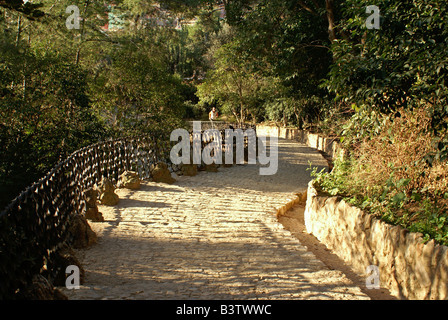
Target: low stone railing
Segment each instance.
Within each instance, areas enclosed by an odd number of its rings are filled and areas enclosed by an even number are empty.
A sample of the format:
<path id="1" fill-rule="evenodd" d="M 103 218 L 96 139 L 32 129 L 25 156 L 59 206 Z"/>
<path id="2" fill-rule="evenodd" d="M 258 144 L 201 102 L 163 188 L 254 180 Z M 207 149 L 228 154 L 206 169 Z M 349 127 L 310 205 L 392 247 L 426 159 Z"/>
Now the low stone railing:
<path id="1" fill-rule="evenodd" d="M 331 158 L 335 159 L 340 153 L 345 153 L 337 137 L 325 137 L 321 135 L 315 133 L 311 133 L 305 130 L 301 130 L 296 128 L 287 128 L 274 126 L 264 125 L 256 125 L 257 134 L 271 135 L 275 132 L 279 138 L 294 140 L 298 142 L 303 143 L 311 147 L 323 152 Z"/>

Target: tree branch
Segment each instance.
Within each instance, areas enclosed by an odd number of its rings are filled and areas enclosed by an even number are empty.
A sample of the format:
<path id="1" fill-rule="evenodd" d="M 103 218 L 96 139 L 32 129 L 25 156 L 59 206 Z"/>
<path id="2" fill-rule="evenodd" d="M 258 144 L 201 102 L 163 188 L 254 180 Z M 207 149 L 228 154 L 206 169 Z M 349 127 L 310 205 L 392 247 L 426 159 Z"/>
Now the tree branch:
<path id="1" fill-rule="evenodd" d="M 317 9 L 321 8 L 320 7 L 318 2 L 316 1 L 318 0 L 312 0 Z"/>
<path id="2" fill-rule="evenodd" d="M 315 16 L 319 15 L 313 10 L 313 9 L 306 5 L 303 1 L 299 0 L 298 1 L 298 3 L 301 7 Z"/>

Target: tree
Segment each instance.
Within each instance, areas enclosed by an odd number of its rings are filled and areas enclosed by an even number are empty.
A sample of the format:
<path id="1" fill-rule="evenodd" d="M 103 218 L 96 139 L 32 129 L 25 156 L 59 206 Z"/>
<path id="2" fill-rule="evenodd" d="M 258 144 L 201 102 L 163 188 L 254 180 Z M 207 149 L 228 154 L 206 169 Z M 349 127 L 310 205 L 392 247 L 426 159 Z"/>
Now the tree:
<path id="1" fill-rule="evenodd" d="M 250 68 L 239 52 L 239 43 L 235 40 L 219 47 L 214 55 L 215 60 L 213 69 L 207 75 L 205 82 L 199 85 L 197 94 L 202 104 L 217 101 L 223 108 L 225 113 L 233 114 L 239 123 L 244 123 L 248 115 L 252 115 L 253 120 L 258 109 L 268 96 L 275 95 L 276 85 L 279 82 L 274 77 L 266 77 Z"/>
<path id="2" fill-rule="evenodd" d="M 90 94 L 92 98 L 92 103 L 99 116 L 118 133 L 126 135 L 150 131 L 156 127 L 160 128 L 178 125 L 183 115 L 183 103 L 181 95 L 182 83 L 178 76 L 168 73 L 168 62 L 165 58 L 166 54 L 165 49 L 158 46 L 153 46 L 154 37 L 141 35 L 140 39 L 129 39 L 104 50 L 102 54 L 103 63 L 92 80 Z"/>
<path id="3" fill-rule="evenodd" d="M 42 5 L 41 3 L 24 2 L 23 0 L 0 0 L 0 7 L 10 10 L 11 10 L 24 14 L 28 19 L 33 20 L 41 17 L 44 16 L 44 12 L 39 9 L 43 6 Z"/>
<path id="4" fill-rule="evenodd" d="M 8 200 L 19 193 L 27 185 L 37 180 L 50 169 L 57 162 L 75 150 L 100 139 L 104 131 L 94 117 L 91 110 L 87 93 L 87 80 L 86 73 L 78 68 L 74 64 L 61 61 L 50 53 L 43 55 L 39 53 L 34 53 L 28 45 L 22 41 L 16 42 L 16 35 L 6 32 L 0 34 L 1 43 L 0 66 L 0 143 L 2 147 L 0 151 L 0 185 L 2 196 L 0 205 L 4 206 Z"/>
<path id="5" fill-rule="evenodd" d="M 186 88 L 180 77 L 172 73 L 169 67 L 169 52 L 166 45 L 175 33 L 174 29 L 145 26 L 146 29 L 130 28 L 114 32 L 103 30 L 107 10 L 100 2 L 85 0 L 79 4 L 82 20 L 81 29 L 67 29 L 65 22 L 67 18 L 66 7 L 71 3 L 65 0 L 56 2 L 43 0 L 38 7 L 42 11 L 41 19 L 37 20 L 25 9 L 30 7 L 21 2 L 12 7 L 11 1 L 2 1 L 0 5 L 0 107 L 0 186 L 2 195 L 0 206 L 4 205 L 27 186 L 40 178 L 58 162 L 77 149 L 107 137 L 144 134 L 159 128 L 169 130 L 170 126 L 179 126 L 184 110 L 183 101 Z M 116 122 L 108 121 L 115 116 Z"/>
<path id="6" fill-rule="evenodd" d="M 325 99 L 328 94 L 326 88 L 320 87 L 322 80 L 326 78 L 332 59 L 325 8 L 316 6 L 316 1 L 305 2 L 301 1 L 261 0 L 257 1 L 230 1 L 226 3 L 227 15 L 227 20 L 232 30 L 230 34 L 219 35 L 223 39 L 211 48 L 211 52 L 216 51 L 222 46 L 232 42 L 233 47 L 229 56 L 237 56 L 239 61 L 226 61 L 231 65 L 239 65 L 246 70 L 239 69 L 239 74 L 245 74 L 271 83 L 268 90 L 270 96 L 257 94 L 257 107 L 250 107 L 258 112 L 253 112 L 268 118 L 276 113 L 285 114 L 292 110 L 298 123 L 301 127 L 304 121 L 312 122 L 319 118 L 326 105 Z M 224 57 L 221 62 L 222 66 L 220 76 L 229 78 L 225 66 L 226 62 Z M 232 105 L 236 105 L 238 94 L 227 98 L 233 100 Z M 224 103 L 224 97 L 221 93 L 220 103 Z M 214 73 L 214 80 L 218 77 L 219 73 Z M 268 88 L 265 84 L 259 87 Z M 216 87 L 220 89 L 219 83 Z"/>
<path id="7" fill-rule="evenodd" d="M 379 113 L 394 114 L 398 108 L 412 109 L 423 107 L 431 113 L 433 133 L 442 138 L 436 141 L 439 145 L 439 153 L 430 157 L 448 156 L 447 147 L 447 124 L 448 116 L 447 99 L 448 89 L 446 80 L 448 72 L 446 44 L 448 43 L 448 27 L 445 22 L 448 5 L 445 1 L 437 0 L 425 1 L 421 0 L 380 2 L 376 3 L 381 11 L 381 22 L 379 30 L 367 30 L 365 23 L 367 17 L 365 3 L 359 0 L 353 0 L 342 3 L 338 28 L 351 36 L 345 39 L 339 39 L 333 43 L 334 61 L 326 84 L 328 89 L 340 99 L 353 104 L 356 110 L 365 109 L 365 114 Z M 362 121 L 367 122 L 366 118 L 358 117 Z"/>

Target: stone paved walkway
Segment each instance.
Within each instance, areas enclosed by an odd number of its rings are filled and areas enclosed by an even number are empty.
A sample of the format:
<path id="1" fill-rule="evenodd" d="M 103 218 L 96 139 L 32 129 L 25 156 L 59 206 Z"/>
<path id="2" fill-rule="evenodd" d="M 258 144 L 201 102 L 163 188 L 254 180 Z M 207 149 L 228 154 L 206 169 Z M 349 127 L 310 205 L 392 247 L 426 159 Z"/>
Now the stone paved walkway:
<path id="1" fill-rule="evenodd" d="M 295 299 L 369 299 L 339 271 L 328 269 L 278 222 L 275 215 L 275 210 L 294 198 L 294 193 L 306 190 L 310 172 L 306 170 L 310 161 L 316 166 L 326 166 L 326 162 L 318 152 L 301 144 L 287 140 L 279 139 L 279 168 L 277 174 L 272 176 L 259 176 L 258 165 L 245 165 L 222 168 L 217 173 L 201 172 L 196 177 L 179 177 L 176 183 L 172 185 L 144 181 L 141 189 L 137 191 L 123 189 L 117 190 L 121 200 L 117 207 L 99 207 L 107 222 L 90 224 L 98 236 L 98 243 L 89 249 L 76 251 L 86 271 L 86 282 L 77 290 L 61 289 L 71 299 Z"/>

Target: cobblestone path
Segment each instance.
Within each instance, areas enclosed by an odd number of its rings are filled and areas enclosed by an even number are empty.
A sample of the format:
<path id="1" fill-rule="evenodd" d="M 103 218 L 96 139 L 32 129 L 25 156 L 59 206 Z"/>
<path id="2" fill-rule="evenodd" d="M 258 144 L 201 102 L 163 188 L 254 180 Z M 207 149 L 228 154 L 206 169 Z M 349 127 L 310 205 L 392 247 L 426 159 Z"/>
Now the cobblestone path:
<path id="1" fill-rule="evenodd" d="M 77 290 L 60 289 L 71 299 L 229 299 L 369 299 L 366 295 L 339 271 L 329 269 L 276 221 L 275 210 L 294 198 L 294 193 L 306 190 L 310 178 L 309 161 L 315 166 L 326 167 L 326 162 L 317 151 L 292 141 L 279 139 L 279 168 L 276 175 L 262 177 L 258 173 L 258 165 L 242 165 L 219 169 L 217 173 L 201 172 L 195 177 L 178 177 L 177 182 L 172 185 L 150 182 L 144 182 L 140 190 L 119 189 L 120 203 L 115 207 L 99 207 L 106 221 L 101 223 L 89 222 L 98 237 L 98 243 L 90 248 L 76 252 L 86 271 L 85 283 Z"/>

